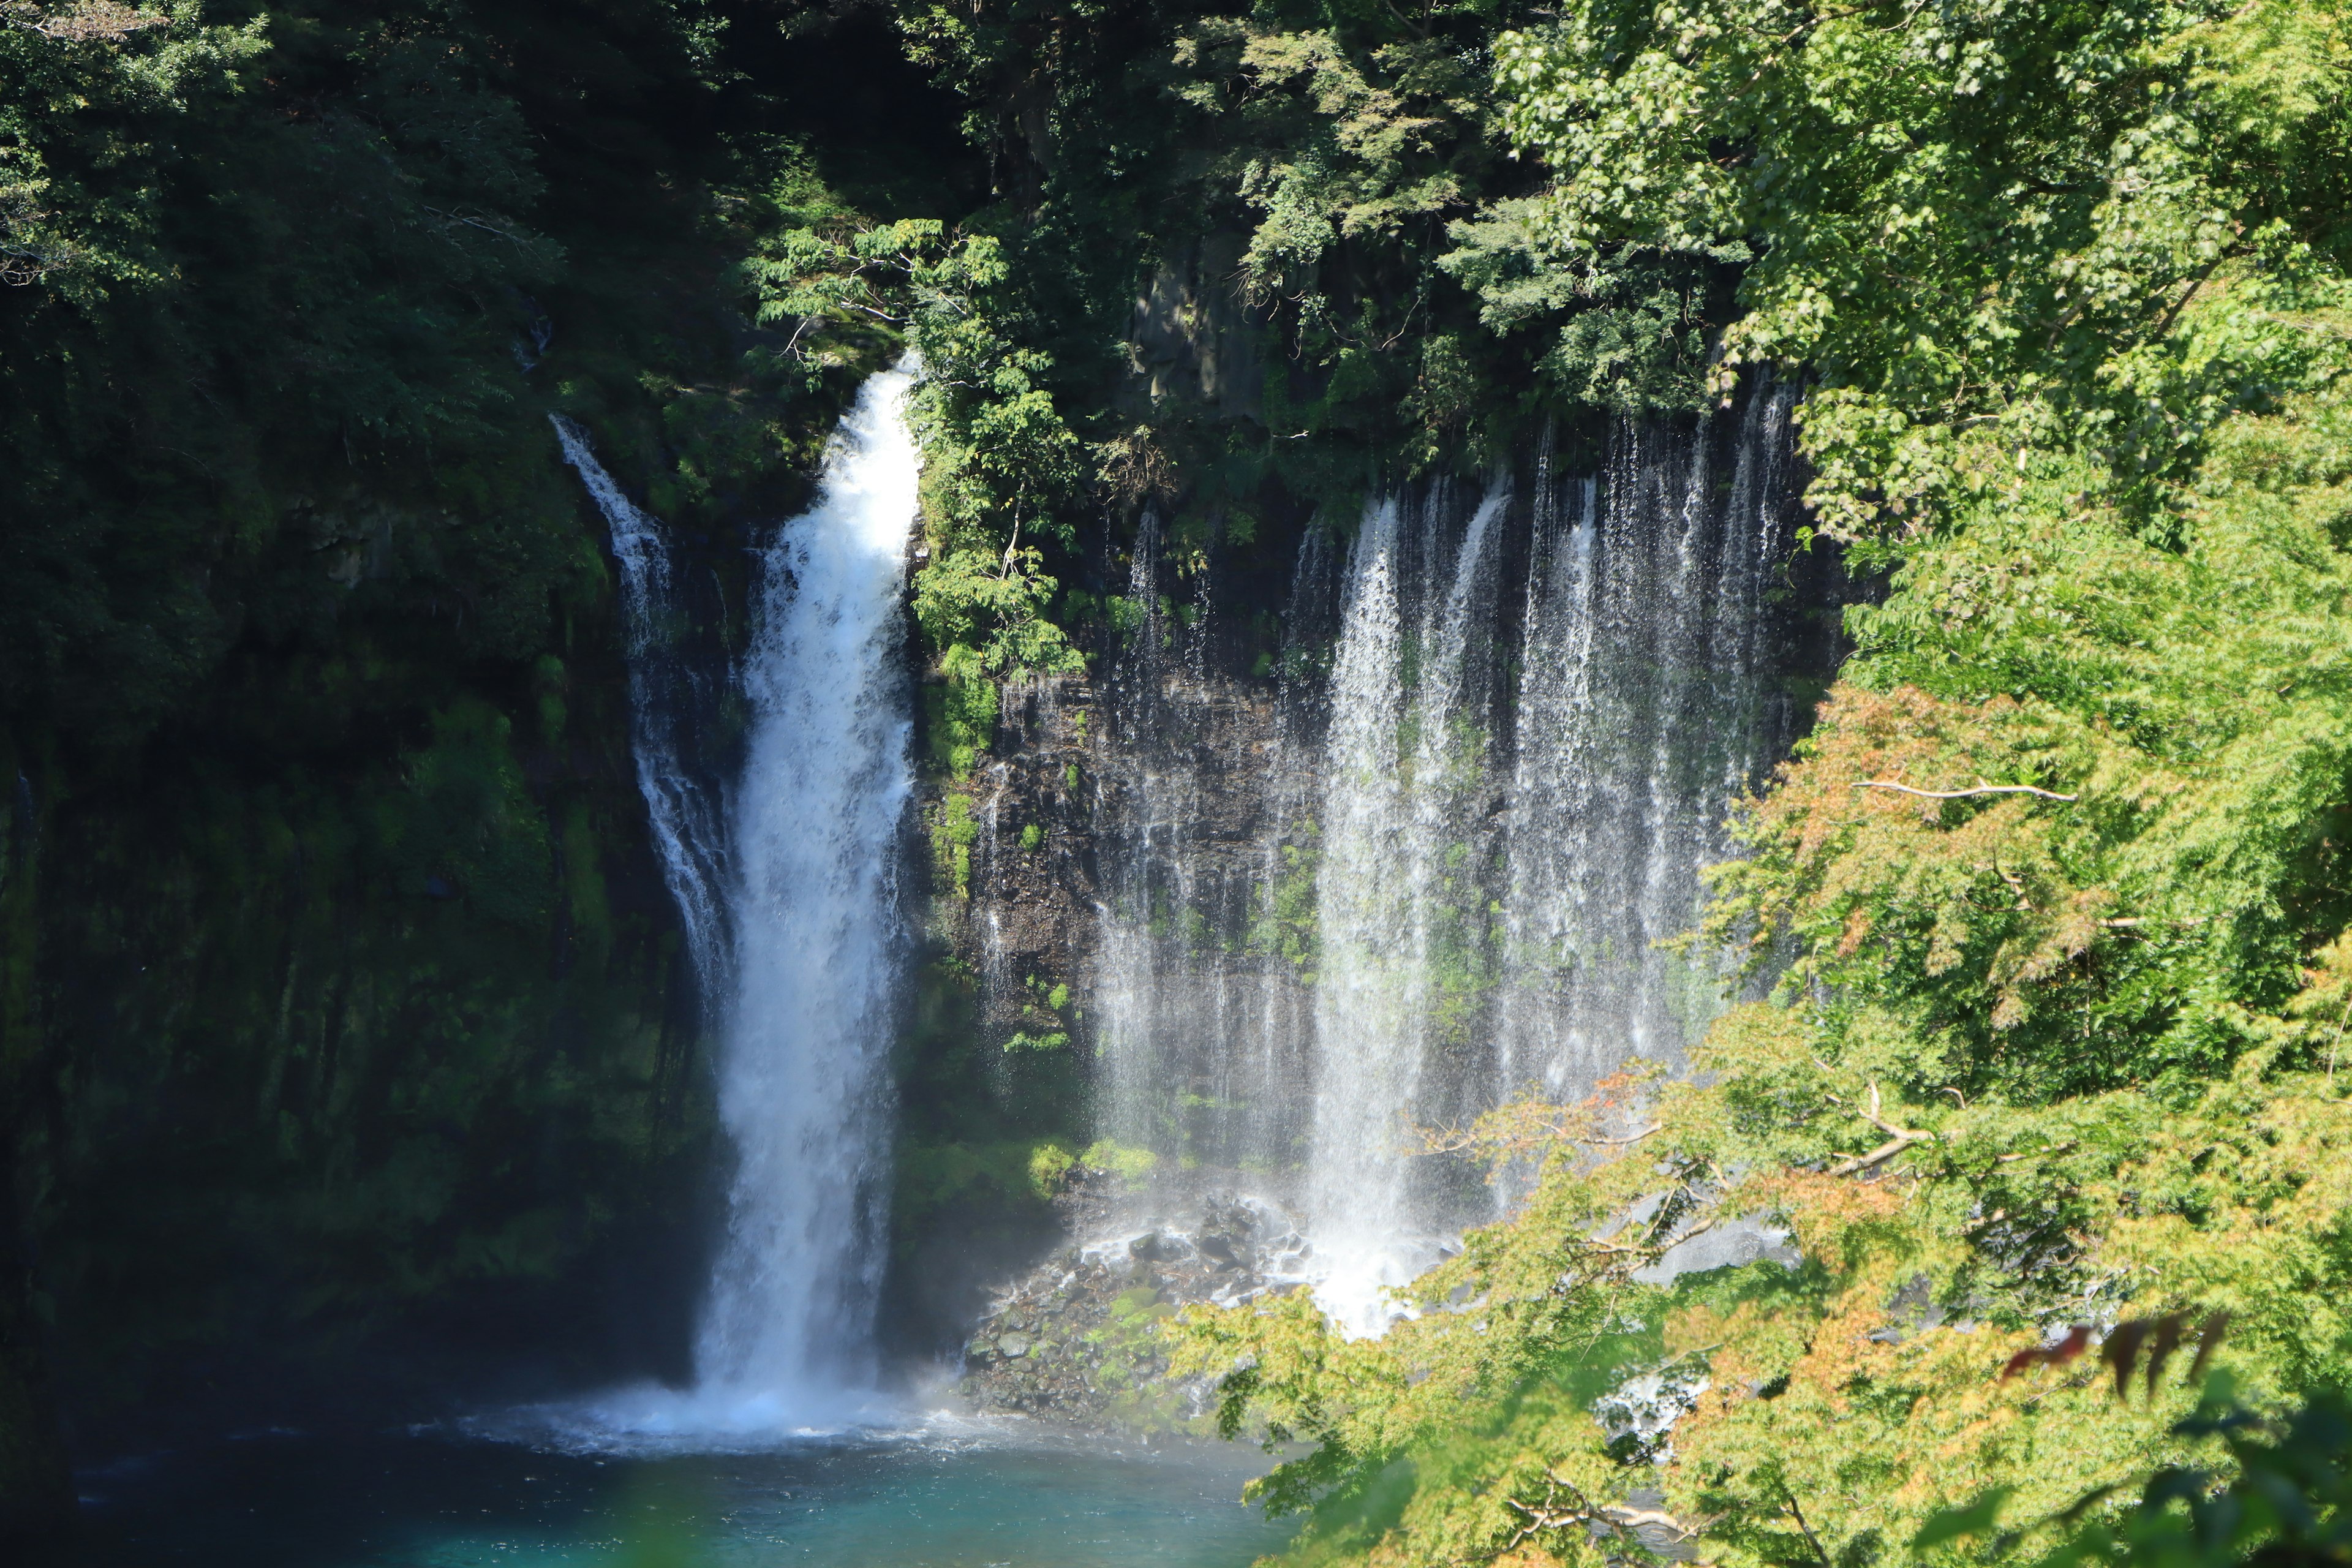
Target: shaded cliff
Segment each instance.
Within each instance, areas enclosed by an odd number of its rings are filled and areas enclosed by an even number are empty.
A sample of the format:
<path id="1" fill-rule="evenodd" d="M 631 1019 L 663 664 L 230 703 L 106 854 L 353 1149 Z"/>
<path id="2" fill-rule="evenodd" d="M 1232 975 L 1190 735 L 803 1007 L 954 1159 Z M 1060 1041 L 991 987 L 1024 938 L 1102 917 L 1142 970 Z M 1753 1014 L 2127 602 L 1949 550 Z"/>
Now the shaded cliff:
<path id="1" fill-rule="evenodd" d="M 803 503 L 824 441 L 874 353 L 782 365 L 737 264 L 806 205 L 910 190 L 950 205 L 971 171 L 952 152 L 953 110 L 868 28 L 782 48 L 773 14 L 724 6 L 693 26 L 665 5 L 385 11 L 320 4 L 262 18 L 9 14 L 0 114 L 50 183 L 38 208 L 5 197 L 5 318 L 7 588 L 0 603 L 0 773 L 11 801 L 0 891 L 0 1131 L 8 1158 L 0 1237 L 0 1517 L 53 1515 L 65 1502 L 60 1433 L 89 1455 L 173 1426 L 409 1408 L 680 1371 L 703 1258 L 713 1148 L 702 1026 L 629 758 L 629 702 L 604 526 L 562 463 L 548 413 L 581 420 L 624 485 L 677 526 L 694 612 L 693 657 L 722 667 L 743 635 L 747 537 Z"/>

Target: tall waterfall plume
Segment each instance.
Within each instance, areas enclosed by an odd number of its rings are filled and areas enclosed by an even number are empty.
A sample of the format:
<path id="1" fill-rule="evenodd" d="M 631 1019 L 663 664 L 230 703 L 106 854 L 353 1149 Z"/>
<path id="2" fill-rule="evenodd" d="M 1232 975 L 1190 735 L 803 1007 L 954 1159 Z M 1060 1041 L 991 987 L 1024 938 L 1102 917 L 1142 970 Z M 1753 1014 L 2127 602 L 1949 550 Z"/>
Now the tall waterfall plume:
<path id="1" fill-rule="evenodd" d="M 911 692 L 901 661 L 904 563 L 916 514 L 919 455 L 903 414 L 913 372 L 904 367 L 869 378 L 829 450 L 816 505 L 778 530 L 764 551 L 755 596 L 755 632 L 737 676 L 751 723 L 740 777 L 723 817 L 674 772 L 673 725 L 657 711 L 640 713 L 638 765 L 670 879 L 695 942 L 716 944 L 705 965 L 717 993 L 719 1111 L 734 1154 L 726 1226 L 697 1336 L 698 1389 L 686 1397 L 624 1400 L 600 1413 L 610 1424 L 662 1433 L 782 1431 L 852 1417 L 874 1376 L 872 1330 L 883 1262 L 890 1084 L 886 1068 L 902 947 L 895 880 L 900 827 L 911 795 Z M 657 710 L 661 686 L 652 631 L 666 613 L 668 572 L 658 526 L 620 495 L 575 430 L 559 424 L 570 457 L 612 524 L 630 628 L 634 692 Z"/>
<path id="2" fill-rule="evenodd" d="M 1382 1310 L 1380 1289 L 1402 1284 L 1434 1258 L 1411 1211 L 1409 1136 L 1435 1046 L 1468 1023 L 1461 1010 L 1475 978 L 1481 899 L 1461 889 L 1472 854 L 1456 829 L 1485 763 L 1485 713 L 1476 657 L 1493 621 L 1495 544 L 1510 490 L 1499 483 L 1474 507 L 1458 541 L 1443 525 L 1454 509 L 1451 486 L 1434 485 L 1416 499 L 1378 499 L 1368 509 L 1353 546 L 1346 605 L 1331 679 L 1318 906 L 1321 947 L 1315 1016 L 1318 1047 L 1307 1196 L 1326 1308 L 1351 1326 L 1374 1327 Z"/>
<path id="3" fill-rule="evenodd" d="M 871 1379 L 870 1332 L 885 1250 L 882 1230 L 888 1081 L 886 1068 L 899 944 L 893 873 L 898 829 L 911 795 L 910 695 L 900 662 L 902 574 L 917 509 L 918 452 L 903 415 L 911 374 L 898 369 L 869 379 L 829 455 L 817 506 L 779 531 L 764 559 L 756 633 L 743 672 L 752 726 L 734 818 L 735 993 L 719 1059 L 719 1113 L 737 1153 L 726 1232 L 698 1338 L 698 1372 L 703 1386 L 791 1415 Z"/>

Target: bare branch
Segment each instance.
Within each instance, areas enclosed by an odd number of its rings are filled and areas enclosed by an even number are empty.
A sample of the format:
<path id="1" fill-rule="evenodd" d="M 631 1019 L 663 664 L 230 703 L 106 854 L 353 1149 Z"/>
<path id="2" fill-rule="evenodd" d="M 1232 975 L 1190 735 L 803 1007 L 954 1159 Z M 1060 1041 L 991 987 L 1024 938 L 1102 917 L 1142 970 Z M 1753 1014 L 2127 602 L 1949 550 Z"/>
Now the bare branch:
<path id="1" fill-rule="evenodd" d="M 1783 1482 L 1782 1489 L 1790 1511 L 1806 1540 L 1811 1544 L 1824 1568 L 1831 1568 L 1832 1560 L 1805 1518 L 1794 1494 Z"/>
<path id="2" fill-rule="evenodd" d="M 1932 1134 L 1923 1131 L 1906 1131 L 1873 1150 L 1843 1162 L 1825 1173 L 1832 1177 L 1851 1175 L 1871 1169 L 1919 1142 L 1932 1141 Z"/>
<path id="3" fill-rule="evenodd" d="M 1542 1502 L 1533 1505 L 1506 1498 L 1505 1505 L 1528 1520 L 1508 1543 L 1514 1548 L 1531 1537 L 1548 1531 L 1598 1525 L 1622 1533 L 1648 1526 L 1664 1531 L 1675 1543 L 1691 1540 L 1715 1521 L 1712 1517 L 1686 1522 L 1661 1510 L 1590 1502 L 1577 1487 L 1549 1468 L 1545 1472 L 1547 1496 Z"/>
<path id="4" fill-rule="evenodd" d="M 1934 791 L 1919 789 L 1892 781 L 1871 780 L 1855 782 L 1852 787 L 1885 789 L 1924 798 L 1946 800 L 2000 794 L 2022 794 L 2063 802 L 2074 802 L 2080 797 L 2076 795 L 2057 793 L 2025 784 L 1982 784 L 1954 791 Z"/>

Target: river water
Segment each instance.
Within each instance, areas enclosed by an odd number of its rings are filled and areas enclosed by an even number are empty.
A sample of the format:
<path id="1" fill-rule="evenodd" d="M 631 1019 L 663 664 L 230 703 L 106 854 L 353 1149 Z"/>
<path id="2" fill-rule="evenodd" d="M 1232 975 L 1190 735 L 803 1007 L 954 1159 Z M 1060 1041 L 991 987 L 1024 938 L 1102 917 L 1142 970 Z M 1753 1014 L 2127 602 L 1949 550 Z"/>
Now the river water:
<path id="1" fill-rule="evenodd" d="M 483 1440 L 456 1427 L 339 1436 L 279 1431 L 126 1461 L 82 1476 L 83 1532 L 58 1562 L 98 1568 L 458 1568 L 615 1563 L 648 1568 L 1241 1568 L 1285 1542 L 1289 1531 L 1238 1500 L 1243 1483 L 1269 1462 L 1247 1446 L 1068 1438 L 1032 1430 L 958 1426 L 891 1437 L 820 1440 L 735 1453 L 593 1452 Z"/>

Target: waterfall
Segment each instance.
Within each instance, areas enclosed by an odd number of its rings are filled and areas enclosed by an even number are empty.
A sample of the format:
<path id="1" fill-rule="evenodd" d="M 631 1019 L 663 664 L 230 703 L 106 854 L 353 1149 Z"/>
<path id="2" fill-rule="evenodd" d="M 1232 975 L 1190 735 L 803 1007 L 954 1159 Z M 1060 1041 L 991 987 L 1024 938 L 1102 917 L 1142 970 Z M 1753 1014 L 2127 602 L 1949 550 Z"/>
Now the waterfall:
<path id="1" fill-rule="evenodd" d="M 1466 926 L 1483 924 L 1475 886 L 1462 879 L 1473 856 L 1461 825 L 1485 762 L 1481 708 L 1470 663 L 1475 636 L 1491 617 L 1495 526 L 1510 496 L 1499 484 L 1475 507 L 1448 572 L 1442 563 L 1451 490 L 1440 484 L 1409 507 L 1391 497 L 1370 503 L 1356 538 L 1330 692 L 1323 822 L 1324 851 L 1317 889 L 1322 958 L 1316 997 L 1317 1076 L 1307 1197 L 1325 1307 L 1349 1328 L 1376 1328 L 1385 1311 L 1380 1291 L 1403 1283 L 1435 1258 L 1412 1200 L 1411 1141 L 1433 1049 L 1477 978 Z"/>
<path id="2" fill-rule="evenodd" d="M 1555 1098 L 1580 1096 L 1631 1057 L 1676 1063 L 1717 1007 L 1720 969 L 1682 961 L 1655 945 L 1690 927 L 1701 900 L 1698 869 L 1733 853 L 1725 827 L 1729 800 L 1758 779 L 1790 742 L 1787 702 L 1759 677 L 1769 621 L 1765 590 L 1787 551 L 1790 388 L 1769 384 L 1750 391 L 1734 444 L 1731 482 L 1718 492 L 1713 432 L 1623 421 L 1611 434 L 1604 476 L 1559 481 L 1541 464 L 1526 597 L 1507 860 L 1507 933 L 1496 1030 L 1502 1092 L 1535 1084 Z"/>
<path id="3" fill-rule="evenodd" d="M 1162 1186 L 1232 1184 L 1237 1171 L 1259 1179 L 1297 1161 L 1294 1107 L 1303 1094 L 1304 1062 L 1291 1047 L 1304 1034 L 1309 998 L 1269 922 L 1261 895 L 1285 873 L 1284 844 L 1307 810 L 1284 697 L 1241 692 L 1209 670 L 1211 590 L 1205 574 L 1195 574 L 1182 615 L 1161 590 L 1160 520 L 1149 509 L 1141 515 L 1127 573 L 1129 632 L 1108 672 L 1107 718 L 1094 753 L 1098 781 L 1092 826 L 1105 868 L 1090 1004 L 1099 1023 L 1101 1131 L 1113 1142 L 1163 1155 Z"/>
<path id="4" fill-rule="evenodd" d="M 669 890 L 674 898 L 707 1014 L 721 1005 L 730 962 L 723 798 L 712 782 L 717 774 L 698 747 L 701 720 L 713 709 L 711 680 L 683 647 L 691 621 L 673 575 L 669 542 L 657 521 L 632 503 L 597 459 L 585 431 L 563 415 L 550 415 L 566 461 L 576 470 L 606 521 L 616 563 L 632 715 L 632 749 L 636 776 Z"/>
<path id="5" fill-rule="evenodd" d="M 1110 779 L 1096 825 L 1106 884 L 1095 996 L 1101 1018 L 1105 1131 L 1196 1173 L 1159 1183 L 1159 1209 L 1223 1188 L 1285 1207 L 1312 1244 L 1297 1272 L 1349 1332 L 1373 1332 L 1394 1314 L 1383 1293 L 1433 1263 L 1461 1226 L 1492 1215 L 1496 1194 L 1455 1162 L 1414 1157 L 1417 1129 L 1460 1122 L 1528 1089 L 1574 1100 L 1634 1058 L 1675 1067 L 1722 1004 L 1721 955 L 1678 956 L 1657 946 L 1696 923 L 1703 866 L 1729 857 L 1727 808 L 1790 744 L 1795 611 L 1771 591 L 1789 557 L 1794 501 L 1791 387 L 1761 380 L 1725 418 L 1614 421 L 1585 472 L 1564 468 L 1548 446 L 1480 485 L 1440 479 L 1373 496 L 1349 540 L 1318 525 L 1301 538 L 1276 699 L 1209 667 L 1204 639 L 1174 625 L 1157 593 L 1156 521 L 1146 518 L 1127 574 L 1140 636 L 1109 660 L 1101 768 Z M 1255 701 L 1271 708 L 1237 758 L 1220 717 Z M 1298 881 L 1313 879 L 1302 923 Z"/>
<path id="6" fill-rule="evenodd" d="M 905 557 L 917 510 L 918 453 L 903 413 L 913 374 L 906 367 L 870 377 L 829 450 L 815 506 L 779 529 L 761 556 L 752 639 L 738 673 L 750 726 L 740 781 L 722 820 L 675 773 L 670 725 L 656 706 L 640 719 L 638 764 L 668 874 L 695 942 L 723 932 L 723 955 L 709 965 L 719 989 L 719 1113 L 734 1154 L 725 1230 L 698 1332 L 696 1392 L 683 1399 L 641 1396 L 603 1412 L 609 1424 L 650 1431 L 770 1431 L 843 1419 L 874 1379 L 872 1328 L 883 1260 L 889 1091 L 887 1062 L 901 944 L 894 879 L 902 819 L 911 795 L 910 693 L 900 660 Z M 603 477 L 575 429 L 558 429 L 611 524 L 623 571 L 634 670 L 647 663 L 638 616 L 659 617 L 667 574 L 659 529 Z"/>
<path id="7" fill-rule="evenodd" d="M 784 1416 L 871 1378 L 870 1331 L 882 1264 L 888 1051 L 898 940 L 893 877 L 898 833 L 911 793 L 910 697 L 899 661 L 904 563 L 917 510 L 918 451 L 903 414 L 912 374 L 902 369 L 870 377 L 828 456 L 816 507 L 780 530 L 763 557 L 756 634 L 742 675 L 752 722 L 733 826 L 736 988 L 719 1061 L 719 1115 L 737 1153 L 726 1232 L 698 1343 L 701 1384 Z"/>

